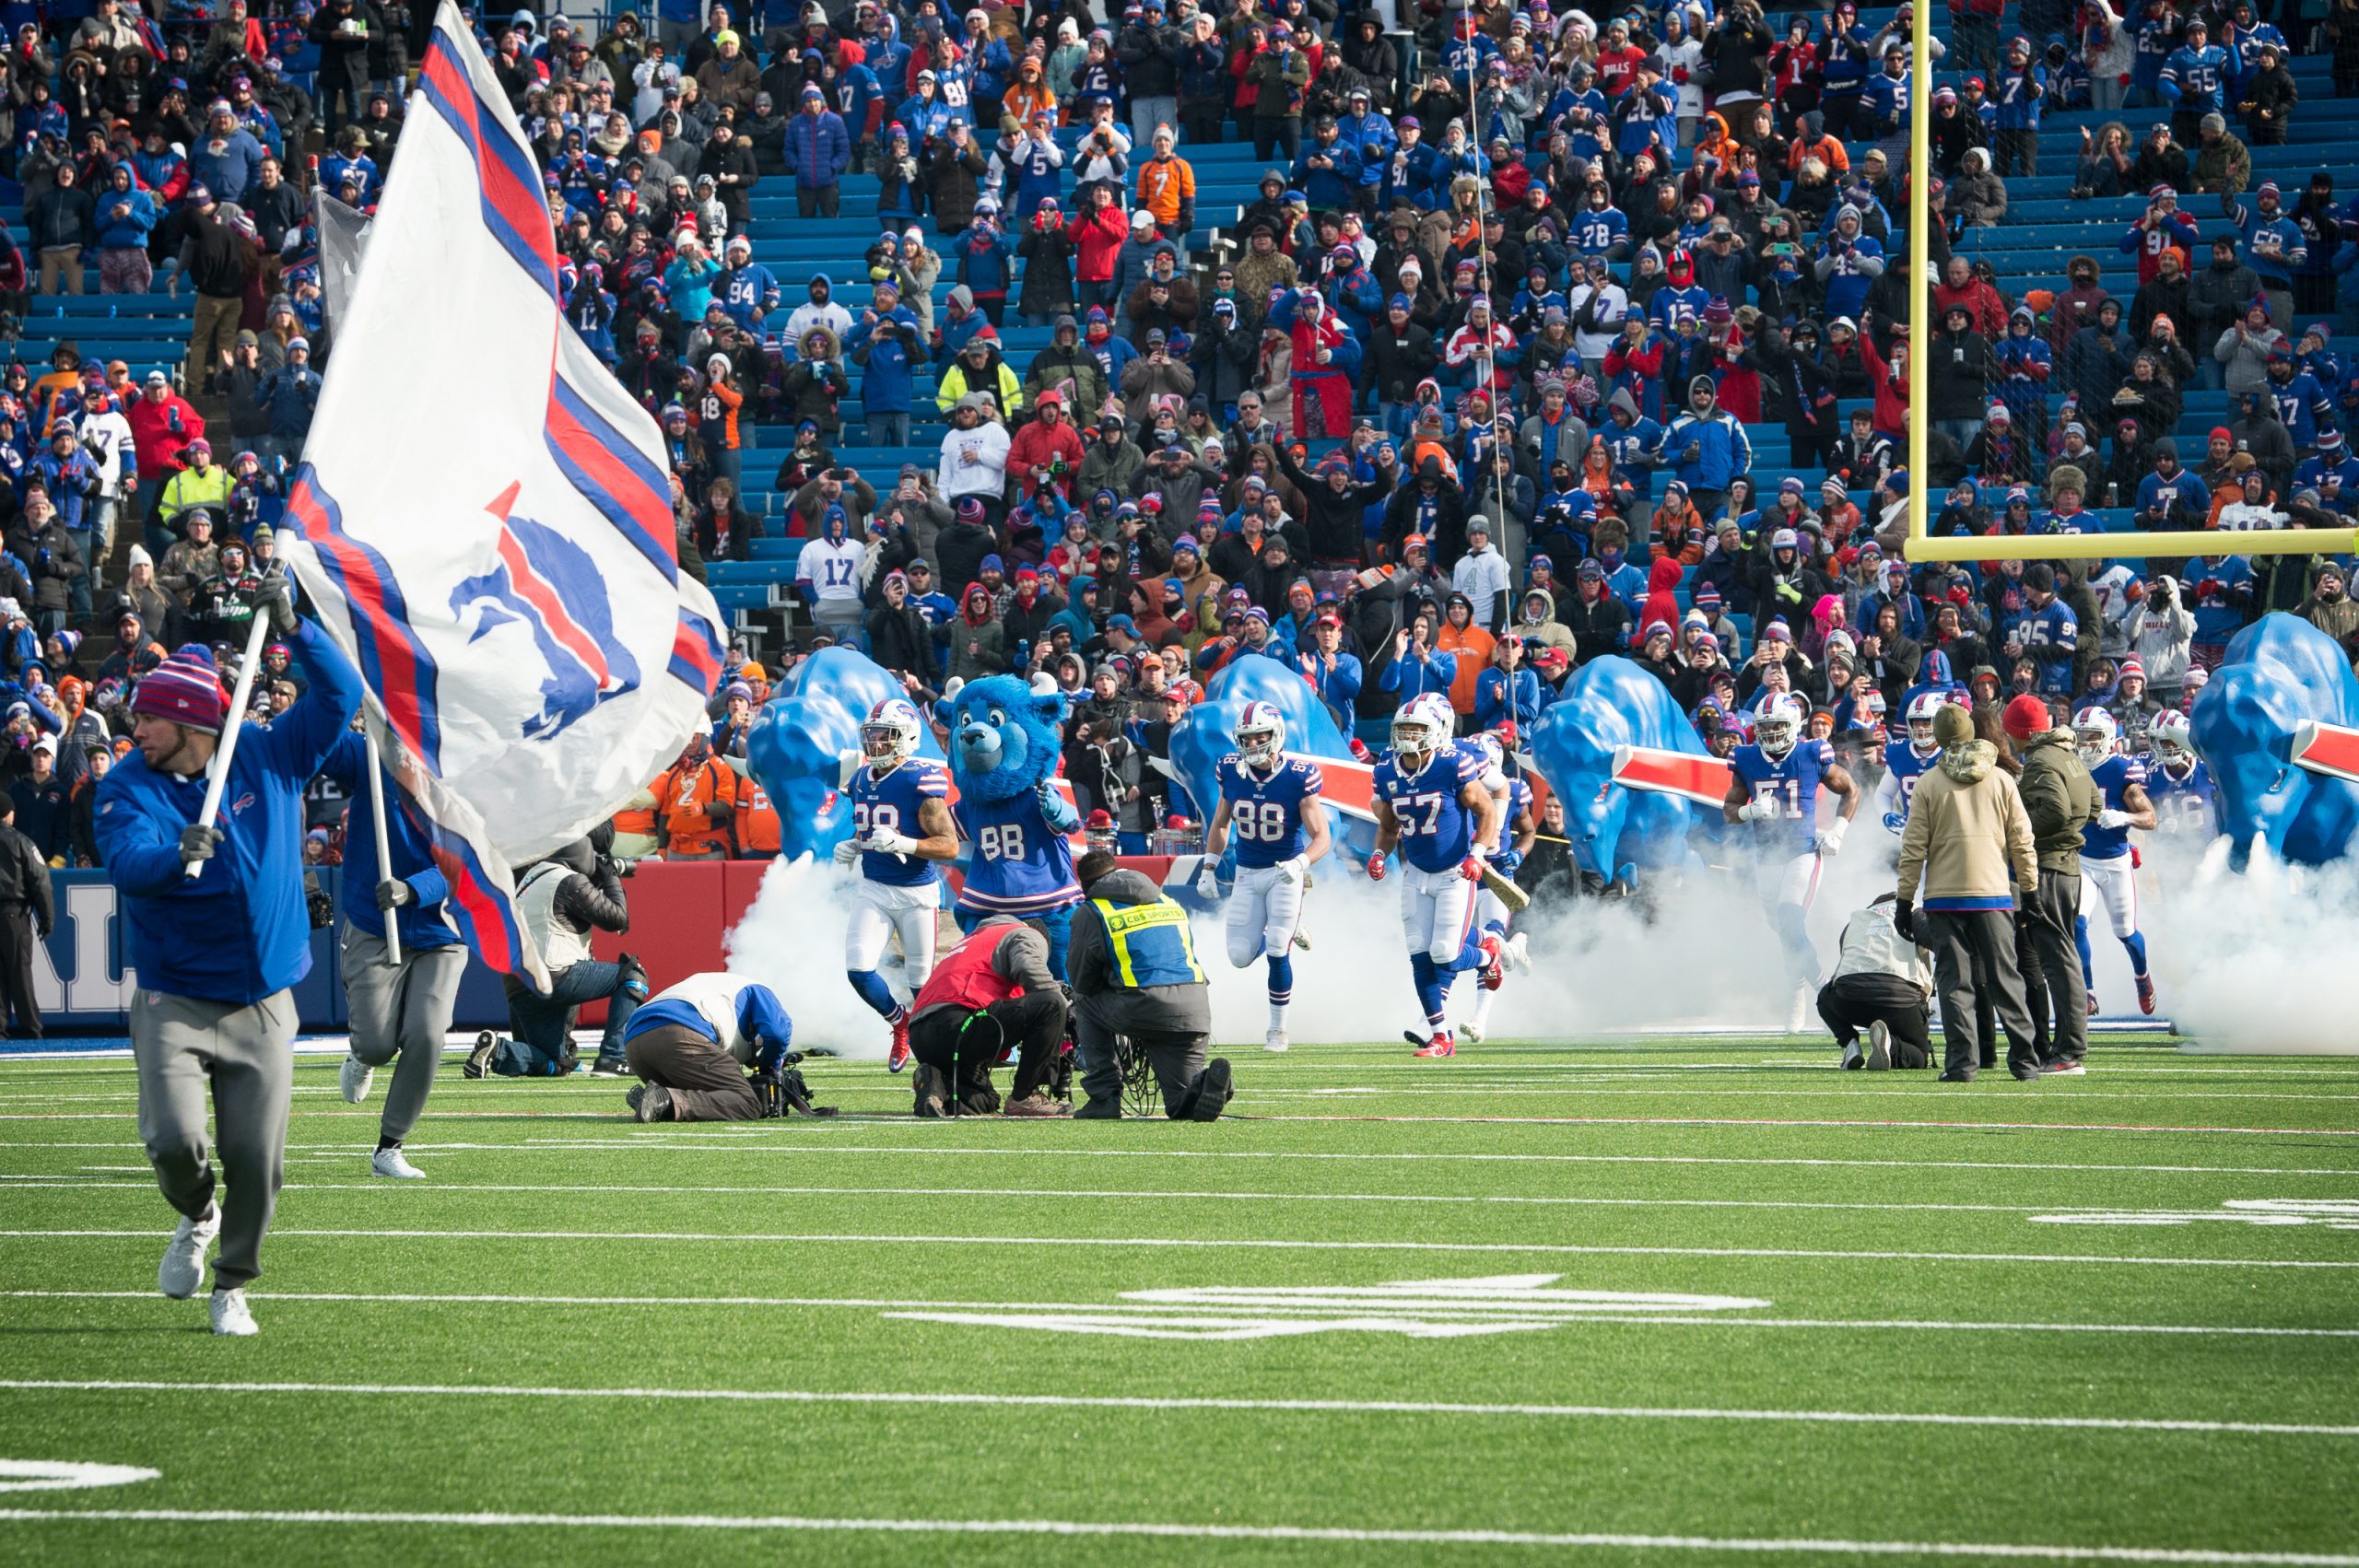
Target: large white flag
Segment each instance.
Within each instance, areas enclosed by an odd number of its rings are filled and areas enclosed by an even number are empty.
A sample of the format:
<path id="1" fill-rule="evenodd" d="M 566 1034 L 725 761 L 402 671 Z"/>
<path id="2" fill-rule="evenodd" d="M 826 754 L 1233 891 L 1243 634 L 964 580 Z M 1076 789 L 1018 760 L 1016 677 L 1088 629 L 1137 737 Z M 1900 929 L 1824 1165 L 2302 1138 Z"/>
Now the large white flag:
<path id="1" fill-rule="evenodd" d="M 539 959 L 511 907 L 511 868 L 581 836 L 668 764 L 699 725 L 720 666 L 719 612 L 704 587 L 680 573 L 660 432 L 563 322 L 554 237 L 539 174 L 497 82 L 458 9 L 444 0 L 350 308 L 335 326 L 332 365 L 287 512 L 300 541 L 288 556 L 328 629 L 357 661 L 370 686 L 369 710 L 404 806 L 430 835 L 465 936 L 493 968 L 542 979 Z"/>

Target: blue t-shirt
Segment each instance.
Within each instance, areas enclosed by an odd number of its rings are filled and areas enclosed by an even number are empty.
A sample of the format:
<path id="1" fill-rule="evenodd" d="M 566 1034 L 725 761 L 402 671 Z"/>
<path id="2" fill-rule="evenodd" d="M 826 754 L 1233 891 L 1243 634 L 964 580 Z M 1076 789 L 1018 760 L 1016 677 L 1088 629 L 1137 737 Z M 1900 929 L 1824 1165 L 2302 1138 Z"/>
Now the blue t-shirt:
<path id="1" fill-rule="evenodd" d="M 1400 827 L 1400 853 L 1406 863 L 1421 871 L 1438 872 L 1457 867 L 1470 851 L 1476 818 L 1460 798 L 1465 787 L 1480 780 L 1484 766 L 1477 757 L 1447 743 L 1416 773 L 1406 774 L 1396 754 L 1388 754 L 1373 772 L 1374 791 L 1391 805 Z"/>
<path id="2" fill-rule="evenodd" d="M 1238 866 L 1248 869 L 1264 869 L 1301 854 L 1308 840 L 1303 802 L 1322 793 L 1324 777 L 1315 762 L 1282 756 L 1272 775 L 1264 777 L 1247 767 L 1238 755 L 1225 756 L 1215 768 L 1220 797 L 1230 806 L 1230 827 Z"/>
<path id="3" fill-rule="evenodd" d="M 2166 766 L 2158 766 L 2150 771 L 2144 783 L 2156 809 L 2158 829 L 2165 836 L 2189 839 L 2201 843 L 2220 834 L 2214 780 L 2206 763 L 2199 758 L 2185 776 L 2174 776 Z"/>
<path id="4" fill-rule="evenodd" d="M 1766 802 L 1777 808 L 1767 825 L 1760 828 L 1758 841 L 1763 848 L 1795 855 L 1812 852 L 1816 833 L 1818 794 L 1825 772 L 1837 764 L 1830 746 L 1825 741 L 1802 739 L 1781 759 L 1771 761 L 1757 745 L 1739 746 L 1731 755 L 1731 764 L 1756 804 Z"/>
<path id="5" fill-rule="evenodd" d="M 1938 763 L 1941 754 L 1938 747 L 1929 755 L 1919 755 L 1912 742 L 1900 740 L 1888 743 L 1884 754 L 1884 763 L 1887 772 L 1894 779 L 1897 793 L 1897 813 L 1905 818 L 1910 809 L 1914 790 L 1922 776 Z"/>
<path id="6" fill-rule="evenodd" d="M 1078 902 L 1080 895 L 1069 841 L 1048 824 L 1036 794 L 1028 791 L 1005 801 L 984 802 L 963 796 L 952 808 L 960 837 L 974 846 L 957 906 L 985 913 L 1027 916 L 1061 909 Z"/>
<path id="7" fill-rule="evenodd" d="M 2092 778 L 2101 791 L 2106 809 L 2126 812 L 2128 788 L 2144 785 L 2147 774 L 2143 764 L 2136 759 L 2116 753 L 2090 769 Z M 2124 857 L 2130 848 L 2128 827 L 2105 828 L 2093 823 L 2083 827 L 2082 854 L 2084 859 L 2111 860 Z"/>
<path id="8" fill-rule="evenodd" d="M 941 763 L 909 757 L 880 778 L 872 764 L 863 764 L 855 773 L 851 786 L 855 837 L 864 837 L 876 828 L 893 830 L 914 838 L 925 837 L 918 822 L 924 801 L 947 799 L 948 778 Z M 866 852 L 861 856 L 861 874 L 867 880 L 890 885 L 911 886 L 933 884 L 941 879 L 936 862 L 918 856 Z"/>

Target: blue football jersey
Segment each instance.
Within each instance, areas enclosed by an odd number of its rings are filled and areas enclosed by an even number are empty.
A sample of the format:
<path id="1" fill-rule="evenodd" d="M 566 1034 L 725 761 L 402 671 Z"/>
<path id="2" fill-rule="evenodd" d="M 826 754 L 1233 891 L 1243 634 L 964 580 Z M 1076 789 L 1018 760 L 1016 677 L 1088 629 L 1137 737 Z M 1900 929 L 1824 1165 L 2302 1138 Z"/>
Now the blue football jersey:
<path id="1" fill-rule="evenodd" d="M 1304 820 L 1304 802 L 1321 793 L 1324 777 L 1316 764 L 1307 760 L 1282 756 L 1272 775 L 1264 777 L 1247 767 L 1234 753 L 1216 765 L 1216 778 L 1221 797 L 1230 807 L 1230 830 L 1239 868 L 1263 869 L 1302 854 L 1308 837 Z"/>
<path id="2" fill-rule="evenodd" d="M 1911 743 L 1906 740 L 1895 740 L 1887 743 L 1884 754 L 1884 766 L 1897 787 L 1897 813 L 1905 818 L 1910 807 L 1914 790 L 1921 777 L 1939 762 L 1941 753 L 1938 747 L 1930 755 L 1919 755 Z"/>
<path id="3" fill-rule="evenodd" d="M 1028 791 L 1006 801 L 984 802 L 962 796 L 952 808 L 960 837 L 974 846 L 957 905 L 989 914 L 1034 915 L 1076 904 L 1080 895 L 1069 841 L 1047 825 L 1036 796 Z"/>
<path id="4" fill-rule="evenodd" d="M 893 830 L 914 838 L 925 836 L 918 822 L 924 801 L 947 799 L 949 782 L 943 764 L 910 757 L 880 778 L 869 763 L 856 769 L 851 787 L 854 837 L 864 837 L 874 829 Z M 927 885 L 941 880 L 937 862 L 916 856 L 866 852 L 861 858 L 861 874 L 867 880 L 893 885 Z"/>
<path id="5" fill-rule="evenodd" d="M 2207 764 L 2199 758 L 2185 776 L 2175 776 L 2165 765 L 2151 769 L 2144 783 L 2156 809 L 2158 828 L 2164 834 L 2205 842 L 2220 833 L 2215 784 Z"/>
<path id="6" fill-rule="evenodd" d="M 1396 755 L 1389 754 L 1373 771 L 1374 791 L 1391 804 L 1400 825 L 1400 854 L 1408 864 L 1421 871 L 1438 872 L 1457 867 L 1470 851 L 1476 818 L 1460 798 L 1466 786 L 1478 782 L 1483 775 L 1483 761 L 1470 753 L 1447 744 L 1414 775 L 1405 774 Z"/>
<path id="7" fill-rule="evenodd" d="M 1731 766 L 1745 784 L 1755 803 L 1770 802 L 1776 808 L 1766 825 L 1758 828 L 1756 841 L 1763 848 L 1798 855 L 1812 851 L 1817 829 L 1817 809 L 1822 778 L 1837 763 L 1828 742 L 1802 738 L 1782 759 L 1771 761 L 1757 745 L 1740 745 L 1730 757 Z"/>
<path id="8" fill-rule="evenodd" d="M 2147 772 L 2142 761 L 2116 753 L 2091 769 L 2091 777 L 2102 793 L 2103 805 L 2109 810 L 2127 811 L 2126 796 L 2129 787 L 2144 785 Z M 2084 859 L 2109 860 L 2127 855 L 2129 848 L 2129 828 L 2103 828 L 2093 823 L 2083 828 L 2082 853 Z"/>

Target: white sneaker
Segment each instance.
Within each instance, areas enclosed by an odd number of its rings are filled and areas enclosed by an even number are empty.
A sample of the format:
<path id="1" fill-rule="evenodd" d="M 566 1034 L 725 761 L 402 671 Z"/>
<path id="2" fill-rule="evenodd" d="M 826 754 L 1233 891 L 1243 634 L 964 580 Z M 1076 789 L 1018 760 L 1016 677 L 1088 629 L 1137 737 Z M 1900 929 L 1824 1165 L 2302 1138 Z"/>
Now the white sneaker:
<path id="1" fill-rule="evenodd" d="M 339 1066 L 339 1092 L 346 1102 L 357 1105 L 365 1101 L 372 1083 L 375 1070 L 356 1057 L 348 1055 Z"/>
<path id="2" fill-rule="evenodd" d="M 159 1290 L 166 1297 L 183 1300 L 193 1295 L 202 1281 L 206 1252 L 219 1233 L 222 1216 L 217 1203 L 199 1220 L 182 1219 L 160 1261 L 157 1279 Z"/>
<path id="3" fill-rule="evenodd" d="M 1806 1033 L 1813 1012 L 1814 993 L 1811 987 L 1800 987 L 1795 992 L 1790 1015 L 1787 1034 L 1801 1035 Z"/>
<path id="4" fill-rule="evenodd" d="M 248 1306 L 245 1291 L 241 1288 L 216 1289 L 208 1301 L 212 1330 L 217 1336 L 249 1337 L 258 1334 L 259 1328 Z"/>
<path id="5" fill-rule="evenodd" d="M 1508 967 L 1519 971 L 1529 972 L 1532 966 L 1528 952 L 1527 933 L 1518 932 L 1512 935 L 1503 948 L 1502 956 Z"/>
<path id="6" fill-rule="evenodd" d="M 376 1151 L 371 1157 L 371 1173 L 377 1176 L 405 1180 L 425 1180 L 425 1174 L 406 1160 L 404 1151 L 398 1147 Z"/>
<path id="7" fill-rule="evenodd" d="M 1265 1033 L 1264 1049 L 1268 1052 L 1284 1053 L 1289 1050 L 1290 1045 L 1288 1035 L 1285 1029 L 1273 1027 Z"/>

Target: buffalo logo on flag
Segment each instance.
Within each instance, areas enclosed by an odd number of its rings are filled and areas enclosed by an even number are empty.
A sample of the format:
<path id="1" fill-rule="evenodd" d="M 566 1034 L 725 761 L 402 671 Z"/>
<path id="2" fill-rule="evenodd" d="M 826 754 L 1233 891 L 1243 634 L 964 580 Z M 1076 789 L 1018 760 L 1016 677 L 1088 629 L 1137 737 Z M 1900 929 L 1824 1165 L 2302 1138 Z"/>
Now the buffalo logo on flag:
<path id="1" fill-rule="evenodd" d="M 709 592 L 681 570 L 662 433 L 564 320 L 554 233 L 532 152 L 464 15 L 443 3 L 346 308 L 332 323 L 335 347 L 287 511 L 296 540 L 288 556 L 329 634 L 352 654 L 370 689 L 365 711 L 400 804 L 425 830 L 453 892 L 446 905 L 462 933 L 495 970 L 542 978 L 541 962 L 513 909 L 511 870 L 576 840 L 657 776 L 700 729 L 722 667 L 721 616 Z"/>

